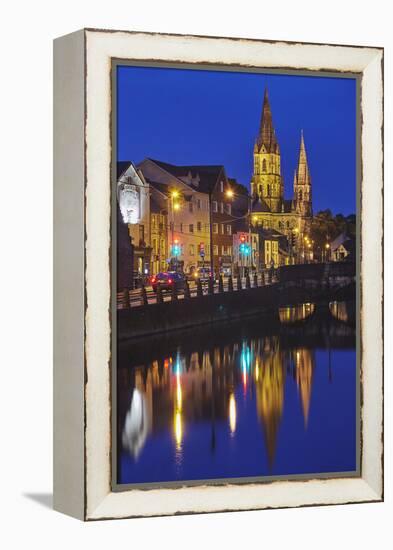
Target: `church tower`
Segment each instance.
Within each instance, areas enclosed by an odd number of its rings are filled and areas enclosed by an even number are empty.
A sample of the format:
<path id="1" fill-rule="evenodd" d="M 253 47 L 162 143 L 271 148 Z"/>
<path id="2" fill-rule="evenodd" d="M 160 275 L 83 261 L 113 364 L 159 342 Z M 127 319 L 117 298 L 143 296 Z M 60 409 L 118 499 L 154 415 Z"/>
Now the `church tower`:
<path id="1" fill-rule="evenodd" d="M 269 208 L 271 212 L 281 212 L 284 195 L 283 185 L 281 176 L 280 155 L 280 149 L 276 138 L 268 96 L 267 89 L 265 89 L 263 105 L 259 133 L 254 146 L 254 163 L 253 176 L 251 182 L 251 194 L 256 197 L 263 200 Z"/>
<path id="2" fill-rule="evenodd" d="M 301 135 L 300 151 L 298 165 L 294 175 L 294 197 L 293 195 L 294 210 L 302 216 L 307 217 L 312 216 L 312 194 L 311 179 L 308 165 L 303 133 L 302 130 Z"/>

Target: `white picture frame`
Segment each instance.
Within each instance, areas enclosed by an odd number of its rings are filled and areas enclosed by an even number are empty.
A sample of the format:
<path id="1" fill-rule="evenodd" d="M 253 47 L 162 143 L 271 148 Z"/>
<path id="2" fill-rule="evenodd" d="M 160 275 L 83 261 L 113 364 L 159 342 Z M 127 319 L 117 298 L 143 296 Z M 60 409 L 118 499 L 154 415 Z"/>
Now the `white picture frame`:
<path id="1" fill-rule="evenodd" d="M 55 301 L 54 356 L 54 508 L 82 520 L 135 517 L 379 501 L 383 500 L 383 139 L 383 48 L 278 42 L 216 37 L 190 36 L 84 29 L 54 41 L 54 209 L 55 221 L 54 244 Z M 111 489 L 111 339 L 115 337 L 111 330 L 111 118 L 111 64 L 113 59 L 173 63 L 222 65 L 248 68 L 359 73 L 361 77 L 361 167 L 360 190 L 361 203 L 360 264 L 361 403 L 360 414 L 361 473 L 359 477 L 300 480 L 283 480 L 261 483 L 186 486 L 178 488 L 131 489 L 119 492 Z"/>

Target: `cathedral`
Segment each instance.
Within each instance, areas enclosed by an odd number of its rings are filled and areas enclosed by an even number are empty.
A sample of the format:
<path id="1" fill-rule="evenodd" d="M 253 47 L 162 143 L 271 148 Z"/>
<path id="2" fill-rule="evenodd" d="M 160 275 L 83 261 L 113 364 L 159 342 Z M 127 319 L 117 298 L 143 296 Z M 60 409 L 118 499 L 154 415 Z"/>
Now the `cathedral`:
<path id="1" fill-rule="evenodd" d="M 259 133 L 254 146 L 254 160 L 253 175 L 251 181 L 251 193 L 252 197 L 251 220 L 252 225 L 274 230 L 284 234 L 290 239 L 294 238 L 303 240 L 304 236 L 308 234 L 312 217 L 312 189 L 303 133 L 301 133 L 299 158 L 297 167 L 294 174 L 293 189 L 293 198 L 288 200 L 284 198 L 284 182 L 281 174 L 280 155 L 280 147 L 276 137 L 267 90 L 265 90 Z"/>

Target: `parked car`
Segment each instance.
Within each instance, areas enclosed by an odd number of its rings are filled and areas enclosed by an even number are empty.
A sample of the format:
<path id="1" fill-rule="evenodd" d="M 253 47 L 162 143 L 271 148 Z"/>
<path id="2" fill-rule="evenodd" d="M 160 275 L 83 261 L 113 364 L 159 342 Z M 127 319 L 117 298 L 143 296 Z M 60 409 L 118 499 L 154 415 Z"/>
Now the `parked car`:
<path id="1" fill-rule="evenodd" d="M 207 282 L 210 279 L 211 275 L 211 270 L 209 266 L 205 267 L 200 267 L 195 270 L 194 271 L 192 275 L 192 279 L 196 281 L 199 279 L 203 282 Z"/>
<path id="2" fill-rule="evenodd" d="M 174 271 L 170 271 L 166 272 L 161 272 L 154 276 L 152 276 L 150 282 L 155 292 L 158 287 L 164 290 L 171 290 L 175 285 L 178 290 L 184 288 L 185 284 L 185 277 L 183 273 Z"/>

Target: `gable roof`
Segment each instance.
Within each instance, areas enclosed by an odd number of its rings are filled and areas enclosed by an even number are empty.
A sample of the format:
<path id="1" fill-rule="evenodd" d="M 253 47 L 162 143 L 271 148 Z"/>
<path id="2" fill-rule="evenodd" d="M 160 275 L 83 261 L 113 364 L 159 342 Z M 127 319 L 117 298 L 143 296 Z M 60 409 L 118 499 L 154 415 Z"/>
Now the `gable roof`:
<path id="1" fill-rule="evenodd" d="M 117 180 L 121 179 L 120 178 L 132 164 L 131 161 L 118 161 L 117 164 L 116 169 L 117 167 Z"/>
<path id="2" fill-rule="evenodd" d="M 148 157 L 146 158 L 172 175 L 178 178 L 184 178 L 190 175 L 193 179 L 199 176 L 199 181 L 198 185 L 194 185 L 190 182 L 188 185 L 201 192 L 207 193 L 212 192 L 222 172 L 225 174 L 224 165 L 175 165 Z"/>

